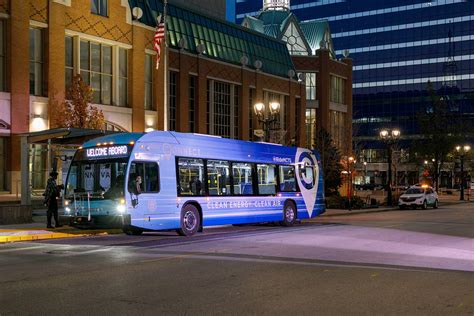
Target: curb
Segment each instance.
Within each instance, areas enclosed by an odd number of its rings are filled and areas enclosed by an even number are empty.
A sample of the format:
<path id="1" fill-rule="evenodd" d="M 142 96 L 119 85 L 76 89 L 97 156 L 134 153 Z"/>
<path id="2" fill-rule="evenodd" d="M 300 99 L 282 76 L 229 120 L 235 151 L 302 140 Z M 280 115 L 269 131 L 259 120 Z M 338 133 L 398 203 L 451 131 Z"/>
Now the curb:
<path id="1" fill-rule="evenodd" d="M 16 242 L 29 241 L 34 241 L 54 239 L 59 239 L 81 237 L 94 236 L 107 235 L 121 233 L 123 230 L 97 230 L 93 231 L 91 230 L 87 231 L 73 232 L 55 232 L 44 230 L 20 230 L 16 229 L 6 230 L 0 230 L 0 244 Z M 34 232 L 31 234 L 27 233 L 29 232 Z"/>

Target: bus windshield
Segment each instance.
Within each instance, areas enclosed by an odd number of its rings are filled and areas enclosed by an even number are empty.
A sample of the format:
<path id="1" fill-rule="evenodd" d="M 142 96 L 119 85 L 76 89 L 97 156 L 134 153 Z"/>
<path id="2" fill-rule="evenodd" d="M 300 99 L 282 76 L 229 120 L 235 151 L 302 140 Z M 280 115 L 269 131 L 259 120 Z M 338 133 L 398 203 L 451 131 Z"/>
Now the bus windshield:
<path id="1" fill-rule="evenodd" d="M 71 165 L 67 181 L 66 190 L 66 198 L 73 198 L 75 194 L 80 195 L 89 194 L 90 198 L 95 199 L 116 199 L 124 196 L 125 180 L 128 158 L 121 159 L 106 160 L 94 161 L 74 161 Z"/>

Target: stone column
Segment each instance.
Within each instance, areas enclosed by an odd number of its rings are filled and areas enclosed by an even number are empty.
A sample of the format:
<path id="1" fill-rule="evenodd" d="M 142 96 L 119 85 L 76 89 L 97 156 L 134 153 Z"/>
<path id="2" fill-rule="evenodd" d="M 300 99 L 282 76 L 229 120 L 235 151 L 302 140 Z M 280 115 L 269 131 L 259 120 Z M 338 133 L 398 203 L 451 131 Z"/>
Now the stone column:
<path id="1" fill-rule="evenodd" d="M 317 97 L 319 101 L 319 111 L 317 111 L 317 125 L 322 128 L 330 132 L 329 110 L 330 98 L 330 76 L 329 67 L 330 59 L 329 50 L 325 49 L 319 49 L 317 51 L 319 63 L 320 63 L 319 68 L 320 70 L 317 76 Z"/>
<path id="2" fill-rule="evenodd" d="M 145 37 L 141 28 L 137 27 L 132 27 L 133 37 L 131 56 L 129 66 L 131 88 L 128 89 L 131 91 L 131 96 L 129 99 L 131 103 L 132 113 L 132 132 L 143 132 L 145 129 L 145 117 L 144 94 L 145 63 Z M 160 67 L 164 67 L 161 64 Z"/>
<path id="3" fill-rule="evenodd" d="M 49 123 L 50 128 L 54 128 L 52 121 L 55 114 L 59 115 L 56 110 L 51 104 L 62 103 L 65 98 L 65 16 L 66 6 L 50 1 L 49 7 L 48 30 L 48 67 L 47 71 L 48 85 L 48 95 L 49 99 L 48 112 Z"/>
<path id="4" fill-rule="evenodd" d="M 29 131 L 30 112 L 29 109 L 29 14 L 29 1 L 10 1 L 10 11 L 11 17 L 8 37 L 11 41 L 6 45 L 10 49 L 9 58 L 11 64 L 8 81 L 11 93 L 11 131 L 12 135 L 9 148 L 9 156 L 7 170 L 10 190 L 13 194 L 17 193 L 17 184 L 21 181 L 20 177 L 21 161 L 19 158 L 21 155 L 20 133 L 24 133 Z"/>

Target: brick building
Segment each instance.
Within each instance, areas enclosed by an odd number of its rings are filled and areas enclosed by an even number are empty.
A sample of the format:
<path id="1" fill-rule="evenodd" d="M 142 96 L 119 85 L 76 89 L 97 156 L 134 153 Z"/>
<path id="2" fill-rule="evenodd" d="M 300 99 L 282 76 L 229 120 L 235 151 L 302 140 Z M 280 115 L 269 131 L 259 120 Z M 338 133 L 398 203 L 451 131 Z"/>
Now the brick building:
<path id="1" fill-rule="evenodd" d="M 329 25 L 326 20 L 309 21 L 301 22 L 290 10 L 290 0 L 263 0 L 263 10 L 254 17 L 250 16 L 245 17 L 242 22 L 243 26 L 285 42 L 296 70 L 305 81 L 306 97 L 306 107 L 307 145 L 312 147 L 316 142 L 315 137 L 317 128 L 322 128 L 330 132 L 334 142 L 339 148 L 343 155 L 349 154 L 351 150 L 352 130 L 352 60 L 348 58 L 336 60 Z"/>
<path id="2" fill-rule="evenodd" d="M 49 129 L 51 114 L 50 100 L 63 100 L 67 86 L 74 74 L 80 74 L 93 90 L 94 104 L 104 112 L 107 130 L 143 132 L 153 129 L 203 133 L 254 141 L 254 130 L 262 128 L 252 108 L 257 101 L 266 104 L 277 100 L 281 105 L 277 130 L 272 132 L 272 141 L 284 144 L 306 146 L 307 127 L 305 121 L 307 115 L 305 81 L 298 80 L 296 64 L 311 70 L 325 61 L 330 64 L 318 66 L 319 72 L 342 67 L 342 63 L 332 60 L 329 51 L 318 49 L 318 56 L 310 60 L 292 58 L 284 42 L 268 35 L 184 8 L 172 3 L 168 5 L 167 33 L 168 53 L 162 55 L 159 69 L 155 70 L 155 54 L 152 47 L 157 15 L 163 11 L 163 4 L 157 0 L 0 0 L 0 34 L 3 40 L 0 49 L 0 119 L 0 190 L 15 192 L 20 175 L 20 133 Z M 44 185 L 48 171 L 44 151 L 34 147 L 30 151 L 30 167 L 34 186 Z M 327 117 L 320 113 L 317 118 L 325 123 Z M 328 89 L 328 81 L 321 86 Z M 329 75 L 320 75 L 325 81 Z M 326 105 L 318 105 L 323 111 Z"/>

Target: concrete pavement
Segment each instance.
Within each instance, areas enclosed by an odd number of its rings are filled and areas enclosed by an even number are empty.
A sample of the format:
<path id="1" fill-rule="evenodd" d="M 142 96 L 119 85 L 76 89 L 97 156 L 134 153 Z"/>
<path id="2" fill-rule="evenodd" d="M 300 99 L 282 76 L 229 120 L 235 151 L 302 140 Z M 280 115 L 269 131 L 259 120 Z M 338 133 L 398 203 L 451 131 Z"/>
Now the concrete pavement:
<path id="1" fill-rule="evenodd" d="M 66 225 L 60 228 L 46 229 L 46 209 L 33 210 L 33 223 L 9 225 L 0 225 L 0 243 L 5 243 L 23 241 L 28 241 L 63 238 L 69 238 L 95 235 L 114 234 L 121 233 L 121 229 L 80 229 Z M 396 207 L 376 207 L 378 208 L 354 209 L 350 211 L 346 209 L 327 209 L 322 217 L 344 216 L 357 214 L 383 212 L 398 210 Z M 471 204 L 474 208 L 474 201 L 459 201 L 459 195 L 440 195 L 440 206 L 462 203 Z"/>

